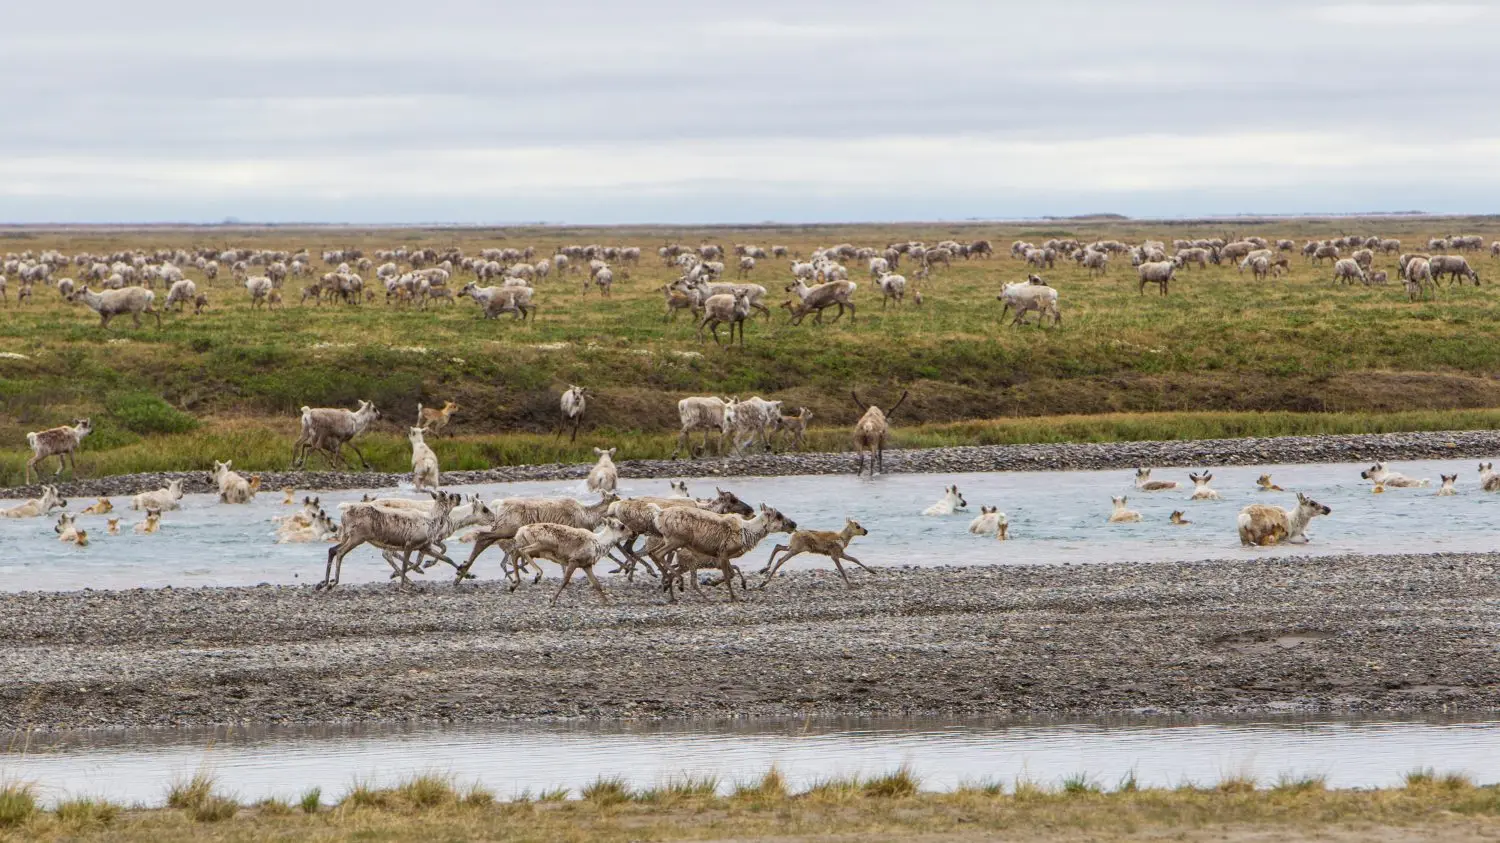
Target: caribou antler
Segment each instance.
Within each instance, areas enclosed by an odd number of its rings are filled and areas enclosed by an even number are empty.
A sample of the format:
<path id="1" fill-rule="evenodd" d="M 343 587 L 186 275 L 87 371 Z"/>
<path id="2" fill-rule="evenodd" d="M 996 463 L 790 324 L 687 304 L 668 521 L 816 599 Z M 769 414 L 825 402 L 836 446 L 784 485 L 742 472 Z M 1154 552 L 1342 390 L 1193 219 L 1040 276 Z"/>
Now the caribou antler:
<path id="1" fill-rule="evenodd" d="M 902 396 L 890 410 L 886 412 L 887 419 L 893 417 L 898 408 L 902 405 L 908 396 L 909 392 L 908 390 L 903 390 Z"/>

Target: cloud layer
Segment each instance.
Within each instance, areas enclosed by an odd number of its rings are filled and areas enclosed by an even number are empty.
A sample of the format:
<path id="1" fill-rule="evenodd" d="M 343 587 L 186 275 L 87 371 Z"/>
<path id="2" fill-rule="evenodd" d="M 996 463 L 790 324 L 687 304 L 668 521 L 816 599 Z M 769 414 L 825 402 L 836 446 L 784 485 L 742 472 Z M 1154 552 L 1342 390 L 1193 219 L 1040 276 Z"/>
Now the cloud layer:
<path id="1" fill-rule="evenodd" d="M 1112 211 L 1141 215 L 1381 210 L 1490 211 L 1500 175 L 1500 114 L 1487 107 L 1500 12 L 1486 5 L 1366 3 L 850 3 L 550 3 L 535 9 L 474 2 L 327 4 L 273 0 L 204 17 L 201 3 L 84 1 L 59 22 L 55 8 L 27 4 L 0 33 L 0 221 L 314 220 L 360 222 L 721 222 L 1001 217 Z"/>

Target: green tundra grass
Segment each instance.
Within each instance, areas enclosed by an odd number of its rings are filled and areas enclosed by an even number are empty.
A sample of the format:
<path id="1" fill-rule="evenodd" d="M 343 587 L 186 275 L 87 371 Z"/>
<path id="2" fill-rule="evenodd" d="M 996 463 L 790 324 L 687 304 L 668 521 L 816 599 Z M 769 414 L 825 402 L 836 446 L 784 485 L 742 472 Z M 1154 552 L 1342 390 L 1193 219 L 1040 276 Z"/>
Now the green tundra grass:
<path id="1" fill-rule="evenodd" d="M 539 282 L 537 321 L 482 320 L 472 303 L 438 304 L 426 311 L 383 304 L 297 306 L 299 281 L 289 280 L 283 309 L 252 312 L 246 292 L 225 273 L 214 284 L 187 270 L 213 302 L 205 315 L 170 314 L 135 329 L 126 318 L 101 331 L 92 313 L 41 288 L 25 307 L 9 301 L 0 326 L 0 484 L 19 480 L 25 433 L 87 414 L 98 426 L 78 463 L 85 474 L 204 467 L 217 455 L 251 471 L 285 466 L 299 406 L 348 406 L 371 399 L 387 414 L 371 438 L 371 459 L 389 471 L 408 467 L 401 429 L 415 418 L 416 403 L 459 402 L 451 437 L 438 443 L 445 469 L 584 458 L 593 444 L 620 444 L 622 458 L 670 453 L 677 399 L 690 393 L 774 397 L 815 412 L 815 448 L 844 448 L 856 410 L 847 392 L 887 404 L 907 388 L 897 445 L 1156 438 L 1493 426 L 1500 401 L 1500 344 L 1493 339 L 1500 306 L 1488 253 L 1468 255 L 1487 283 L 1444 290 L 1437 300 L 1411 304 L 1400 287 L 1338 287 L 1328 266 L 1293 256 L 1290 276 L 1259 283 L 1230 266 L 1182 270 L 1169 296 L 1140 295 L 1129 261 L 1117 258 L 1101 279 L 1066 261 L 1042 275 L 1062 292 L 1063 323 L 1059 328 L 1011 327 L 999 318 L 998 289 L 1028 271 L 1006 254 L 1012 239 L 1157 239 L 1234 234 L 1302 239 L 1353 232 L 1401 237 L 1405 251 L 1425 250 L 1427 237 L 1455 233 L 1500 234 L 1500 221 L 1393 219 L 1281 220 L 1195 225 L 1107 221 L 1018 226 L 929 224 L 758 229 L 101 229 L 0 231 L 0 251 L 112 252 L 118 249 L 208 246 L 323 250 L 338 247 L 457 246 L 472 254 L 487 246 L 537 246 L 539 256 L 566 242 L 639 245 L 645 254 L 606 298 L 583 291 L 580 275 Z M 654 257 L 661 242 L 785 244 L 799 254 L 840 241 L 879 247 L 896 240 L 991 239 L 998 256 L 956 264 L 917 284 L 926 302 L 884 309 L 861 266 L 849 266 L 860 286 L 858 319 L 791 326 L 783 310 L 750 323 L 743 350 L 700 341 L 687 317 L 664 322 L 660 287 L 676 274 Z M 567 383 L 586 383 L 598 393 L 584 437 L 573 448 L 550 437 L 557 397 Z M 789 276 L 784 261 L 766 260 L 750 276 L 780 302 Z M 1395 256 L 1380 256 L 1375 265 L 1394 273 Z"/>

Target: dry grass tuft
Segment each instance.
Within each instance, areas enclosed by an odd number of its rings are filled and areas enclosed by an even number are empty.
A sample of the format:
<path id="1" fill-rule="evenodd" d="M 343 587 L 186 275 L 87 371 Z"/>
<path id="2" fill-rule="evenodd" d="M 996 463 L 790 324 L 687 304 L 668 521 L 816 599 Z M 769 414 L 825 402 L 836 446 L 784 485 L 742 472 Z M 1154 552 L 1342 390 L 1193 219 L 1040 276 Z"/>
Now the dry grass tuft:
<path id="1" fill-rule="evenodd" d="M 13 782 L 0 784 L 0 828 L 18 826 L 26 822 L 37 813 L 37 802 L 33 785 Z"/>
<path id="2" fill-rule="evenodd" d="M 1064 778 L 1062 782 L 1062 793 L 1070 795 L 1076 795 L 1097 794 L 1101 792 L 1100 786 L 1084 771 Z"/>
<path id="3" fill-rule="evenodd" d="M 1246 774 L 1237 774 L 1221 778 L 1215 788 L 1221 793 L 1231 794 L 1238 793 L 1250 793 L 1256 791 L 1258 784 L 1253 776 Z"/>
<path id="4" fill-rule="evenodd" d="M 668 793 L 683 798 L 706 798 L 716 796 L 722 783 L 718 776 L 710 775 L 694 776 L 687 775 L 668 781 L 666 788 Z"/>
<path id="5" fill-rule="evenodd" d="M 450 777 L 433 774 L 422 774 L 405 780 L 391 791 L 391 795 L 400 802 L 414 809 L 423 810 L 459 803 L 459 795 Z"/>
<path id="6" fill-rule="evenodd" d="M 773 766 L 759 779 L 753 782 L 737 784 L 732 795 L 736 798 L 761 801 L 784 800 L 789 796 L 789 790 L 784 776 L 777 767 Z"/>
<path id="7" fill-rule="evenodd" d="M 1326 792 L 1326 777 L 1319 775 L 1312 775 L 1297 777 L 1282 775 L 1271 790 L 1280 793 L 1321 793 Z"/>
<path id="8" fill-rule="evenodd" d="M 125 843 L 172 843 L 210 839 L 427 840 L 558 841 L 653 839 L 795 839 L 813 841 L 860 839 L 906 839 L 924 835 L 960 843 L 992 839 L 1277 839 L 1346 838 L 1351 828 L 1372 838 L 1472 839 L 1475 833 L 1500 829 L 1500 788 L 1475 786 L 1466 776 L 1414 770 L 1405 787 L 1386 790 L 1328 791 L 1320 777 L 1283 778 L 1272 788 L 1257 789 L 1247 776 L 1229 777 L 1212 787 L 1142 788 L 1136 783 L 1106 793 L 1086 774 L 1071 775 L 1052 790 L 1019 779 L 1011 796 L 995 781 L 970 784 L 951 793 L 921 792 L 915 774 L 904 768 L 880 776 L 826 779 L 796 798 L 787 798 L 786 783 L 776 769 L 722 797 L 712 777 L 681 779 L 635 794 L 619 778 L 601 777 L 579 791 L 584 798 L 561 806 L 522 802 L 495 804 L 491 793 L 475 787 L 460 794 L 447 778 L 424 774 L 382 791 L 356 783 L 337 810 L 310 815 L 273 799 L 238 820 L 235 802 L 213 794 L 213 781 L 202 774 L 174 789 L 180 809 L 122 812 L 108 804 L 77 800 L 59 806 L 55 814 L 38 812 L 29 787 L 13 786 L 0 792 L 20 799 L 8 822 L 32 837 L 51 840 L 98 832 Z M 211 834 L 201 822 L 228 823 Z M 301 802 L 318 808 L 311 792 Z"/>
<path id="9" fill-rule="evenodd" d="M 1436 777 L 1434 771 L 1430 766 L 1425 768 L 1417 768 L 1410 771 L 1405 775 L 1404 780 L 1405 787 L 1415 789 L 1431 786 L 1435 781 Z"/>
<path id="10" fill-rule="evenodd" d="M 214 792 L 215 780 L 211 773 L 201 769 L 187 780 L 174 782 L 168 791 L 167 807 L 182 810 L 188 817 L 196 822 L 209 823 L 221 822 L 233 818 L 240 808 L 237 800 Z"/>
<path id="11" fill-rule="evenodd" d="M 380 809 L 390 806 L 391 800 L 389 791 L 376 788 L 363 781 L 357 780 L 339 803 L 339 808 L 362 809 Z"/>
<path id="12" fill-rule="evenodd" d="M 955 791 L 955 795 L 990 798 L 1002 796 L 1005 792 L 1003 783 L 996 779 L 986 778 L 962 783 Z"/>
<path id="13" fill-rule="evenodd" d="M 254 806 L 260 815 L 274 817 L 293 815 L 296 809 L 286 800 L 272 797 L 261 800 Z"/>
<path id="14" fill-rule="evenodd" d="M 615 805 L 632 800 L 632 793 L 628 785 L 623 777 L 600 775 L 587 785 L 581 789 L 580 794 L 583 799 L 596 805 L 603 806 Z"/>
<path id="15" fill-rule="evenodd" d="M 865 796 L 875 798 L 900 798 L 914 796 L 919 790 L 919 779 L 908 765 L 903 765 L 895 771 L 868 779 L 863 783 L 863 792 Z"/>
<path id="16" fill-rule="evenodd" d="M 185 813 L 194 821 L 204 823 L 214 823 L 226 821 L 233 818 L 238 811 L 240 807 L 236 801 L 227 797 L 216 795 L 211 795 L 205 799 L 187 808 Z"/>
<path id="17" fill-rule="evenodd" d="M 211 773 L 201 769 L 188 779 L 174 782 L 169 789 L 167 797 L 167 807 L 175 809 L 180 809 L 193 821 L 203 823 L 213 823 L 225 821 L 234 817 L 240 806 L 234 799 L 214 792 L 215 779 Z"/>
<path id="18" fill-rule="evenodd" d="M 484 808 L 493 805 L 496 800 L 493 792 L 475 783 L 464 792 L 459 801 L 463 806 L 475 808 Z"/>
<path id="19" fill-rule="evenodd" d="M 859 776 L 830 776 L 815 781 L 800 797 L 806 799 L 833 802 L 850 802 L 863 796 L 863 784 Z"/>
<path id="20" fill-rule="evenodd" d="M 1039 799 L 1047 796 L 1047 790 L 1039 783 L 1025 776 L 1018 776 L 1014 784 L 1012 792 L 1015 799 L 1021 801 Z"/>
<path id="21" fill-rule="evenodd" d="M 212 796 L 215 779 L 211 774 L 200 769 L 187 779 L 174 781 L 169 788 L 166 801 L 167 807 L 179 809 L 188 809 L 205 801 Z"/>
<path id="22" fill-rule="evenodd" d="M 1457 772 L 1449 772 L 1438 779 L 1437 785 L 1442 788 L 1449 791 L 1457 791 L 1472 790 L 1475 786 L 1471 777 L 1466 774 Z"/>
<path id="23" fill-rule="evenodd" d="M 634 797 L 637 801 L 655 804 L 675 804 L 683 800 L 711 798 L 717 795 L 720 784 L 718 777 L 710 775 L 700 776 L 686 775 L 670 779 L 658 786 L 634 792 Z"/>
<path id="24" fill-rule="evenodd" d="M 120 806 L 107 801 L 88 798 L 74 798 L 58 803 L 54 809 L 54 814 L 60 822 L 77 830 L 83 830 L 110 825 L 117 819 L 121 811 Z"/>

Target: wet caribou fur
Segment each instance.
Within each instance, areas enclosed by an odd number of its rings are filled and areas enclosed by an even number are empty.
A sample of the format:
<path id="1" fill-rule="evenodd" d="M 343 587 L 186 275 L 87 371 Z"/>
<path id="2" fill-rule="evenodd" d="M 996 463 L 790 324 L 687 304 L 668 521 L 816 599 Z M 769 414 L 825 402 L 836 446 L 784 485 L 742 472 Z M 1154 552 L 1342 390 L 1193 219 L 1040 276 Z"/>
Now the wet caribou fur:
<path id="1" fill-rule="evenodd" d="M 1290 542 L 1299 538 L 1306 542 L 1305 529 L 1312 518 L 1332 513 L 1330 508 L 1298 493 L 1298 507 L 1292 512 L 1280 507 L 1258 504 L 1248 506 L 1241 510 L 1237 520 L 1239 537 L 1244 546 L 1266 546 Z"/>
<path id="2" fill-rule="evenodd" d="M 451 511 L 463 500 L 460 494 L 441 492 L 430 492 L 435 504 L 431 513 L 392 509 L 371 504 L 356 504 L 345 510 L 338 535 L 339 543 L 329 549 L 324 579 L 318 589 L 330 589 L 338 585 L 344 556 L 362 544 L 368 543 L 380 548 L 395 577 L 399 576 L 403 585 L 408 584 L 407 573 L 412 569 L 406 559 L 398 560 L 394 554 L 420 552 L 454 565 L 446 556 L 445 540 L 452 532 Z"/>

